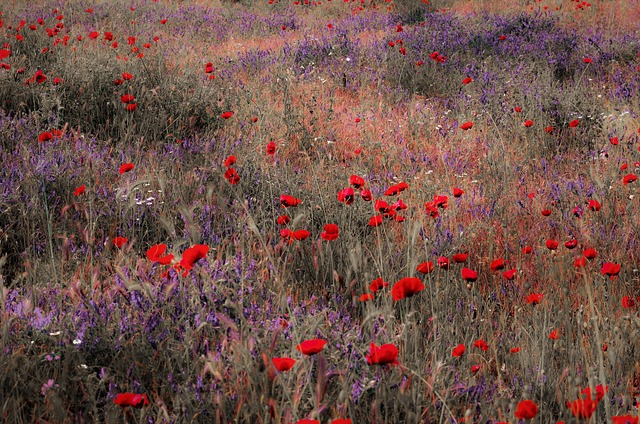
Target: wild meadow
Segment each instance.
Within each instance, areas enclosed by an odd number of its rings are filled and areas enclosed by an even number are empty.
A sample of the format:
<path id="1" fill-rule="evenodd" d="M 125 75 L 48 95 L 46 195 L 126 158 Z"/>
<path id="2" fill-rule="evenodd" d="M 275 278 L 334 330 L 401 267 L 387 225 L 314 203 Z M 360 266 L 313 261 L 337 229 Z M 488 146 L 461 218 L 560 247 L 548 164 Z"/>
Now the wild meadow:
<path id="1" fill-rule="evenodd" d="M 512 2 L 475 0 L 181 0 L 5 0 L 0 6 L 0 399 L 2 422 L 13 423 L 549 423 L 638 423 L 640 400 L 640 90 L 640 1 L 517 0 Z"/>

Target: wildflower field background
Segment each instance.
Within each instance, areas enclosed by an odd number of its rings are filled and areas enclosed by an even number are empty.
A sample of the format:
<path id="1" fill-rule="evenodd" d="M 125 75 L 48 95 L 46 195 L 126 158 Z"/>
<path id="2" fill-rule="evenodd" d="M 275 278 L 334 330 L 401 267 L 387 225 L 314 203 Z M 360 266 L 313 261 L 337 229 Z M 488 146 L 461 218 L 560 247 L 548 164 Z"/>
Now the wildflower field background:
<path id="1" fill-rule="evenodd" d="M 32 1 L 6 0 L 0 6 L 0 400 L 3 423 L 558 423 L 637 423 L 640 398 L 640 181 L 640 1 L 338 0 L 132 0 Z"/>

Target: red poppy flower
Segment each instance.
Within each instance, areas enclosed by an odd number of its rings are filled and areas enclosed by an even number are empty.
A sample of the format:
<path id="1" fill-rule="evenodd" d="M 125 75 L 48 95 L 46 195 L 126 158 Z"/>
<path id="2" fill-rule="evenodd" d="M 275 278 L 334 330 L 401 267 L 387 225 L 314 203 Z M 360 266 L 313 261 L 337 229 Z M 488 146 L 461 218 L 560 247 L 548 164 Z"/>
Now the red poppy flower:
<path id="1" fill-rule="evenodd" d="M 630 308 L 634 307 L 635 303 L 633 299 L 628 296 L 623 296 L 621 301 L 623 309 L 624 308 Z"/>
<path id="2" fill-rule="evenodd" d="M 620 168 L 621 171 L 626 170 L 628 168 L 628 164 L 626 163 L 625 163 L 621 165 Z"/>
<path id="3" fill-rule="evenodd" d="M 577 240 L 573 239 L 564 243 L 564 246 L 568 249 L 572 249 L 576 248 L 578 244 Z"/>
<path id="4" fill-rule="evenodd" d="M 129 73 L 125 72 L 123 73 L 122 74 L 122 79 L 126 80 L 130 80 L 133 79 L 133 75 Z"/>
<path id="5" fill-rule="evenodd" d="M 339 234 L 339 229 L 337 224 L 326 224 L 324 227 L 324 232 L 321 233 L 321 237 L 325 240 L 330 241 L 335 240 L 338 238 Z"/>
<path id="6" fill-rule="evenodd" d="M 505 268 L 506 266 L 505 260 L 503 258 L 499 258 L 495 260 L 490 264 L 490 269 L 494 271 L 501 270 Z"/>
<path id="7" fill-rule="evenodd" d="M 278 225 L 285 225 L 289 223 L 290 221 L 290 217 L 286 215 L 281 215 L 276 220 Z"/>
<path id="8" fill-rule="evenodd" d="M 149 402 L 146 394 L 122 393 L 117 395 L 113 402 L 121 407 L 125 407 L 130 406 L 136 408 L 140 408 L 149 405 Z"/>
<path id="9" fill-rule="evenodd" d="M 629 414 L 630 415 L 618 416 L 612 416 L 612 424 L 639 424 L 639 421 L 640 417 L 636 415 L 637 416 L 633 416 Z"/>
<path id="10" fill-rule="evenodd" d="M 441 195 L 435 195 L 434 198 L 433 202 L 434 206 L 445 209 L 448 207 L 448 197 L 444 195 L 440 196 Z"/>
<path id="11" fill-rule="evenodd" d="M 298 420 L 295 424 L 321 424 L 319 420 L 309 419 L 300 419 L 302 420 Z M 283 25 L 282 29 L 284 30 L 285 28 Z"/>
<path id="12" fill-rule="evenodd" d="M 168 254 L 170 255 L 163 256 L 167 248 L 167 244 L 158 244 L 153 246 L 146 251 L 147 258 L 153 262 L 156 262 L 162 265 L 167 265 L 173 260 L 174 256 L 173 254 Z"/>
<path id="13" fill-rule="evenodd" d="M 468 121 L 470 122 L 466 122 L 461 125 L 460 126 L 461 129 L 466 131 L 472 128 L 474 124 L 473 123 L 473 122 Z"/>
<path id="14" fill-rule="evenodd" d="M 129 103 L 131 104 L 127 104 L 125 108 L 126 108 L 127 111 L 132 112 L 136 110 L 137 106 L 137 104 L 133 103 Z"/>
<path id="15" fill-rule="evenodd" d="M 544 131 L 549 134 L 552 134 L 553 132 L 553 126 L 548 126 L 544 128 Z"/>
<path id="16" fill-rule="evenodd" d="M 479 339 L 474 342 L 473 346 L 482 350 L 482 351 L 486 351 L 489 349 L 489 345 L 482 339 Z"/>
<path id="17" fill-rule="evenodd" d="M 522 108 L 518 106 L 514 108 L 514 110 L 516 113 L 520 113 L 522 110 Z"/>
<path id="18" fill-rule="evenodd" d="M 53 135 L 51 132 L 47 131 L 43 132 L 38 136 L 38 141 L 41 142 L 45 142 L 53 139 Z"/>
<path id="19" fill-rule="evenodd" d="M 515 347 L 510 349 L 510 353 L 516 353 L 520 352 L 520 348 L 519 347 Z"/>
<path id="20" fill-rule="evenodd" d="M 590 399 L 577 399 L 571 402 L 567 402 L 566 405 L 571 411 L 574 416 L 579 419 L 583 419 L 587 420 L 591 418 L 597 407 L 597 403 Z"/>
<path id="21" fill-rule="evenodd" d="M 533 294 L 529 294 L 526 298 L 526 302 L 529 304 L 535 305 L 540 303 L 543 299 L 544 295 L 540 293 L 531 293 Z"/>
<path id="22" fill-rule="evenodd" d="M 570 121 L 569 126 L 570 128 L 574 128 L 578 126 L 579 124 L 579 120 L 577 119 L 573 119 L 575 120 Z"/>
<path id="23" fill-rule="evenodd" d="M 232 155 L 231 155 L 227 157 L 224 162 L 224 166 L 228 168 L 229 167 L 236 163 L 236 156 Z"/>
<path id="24" fill-rule="evenodd" d="M 437 206 L 432 202 L 426 202 L 424 206 L 427 214 L 434 219 L 438 217 L 439 213 Z"/>
<path id="25" fill-rule="evenodd" d="M 75 189 L 73 193 L 74 196 L 77 197 L 81 195 L 85 192 L 86 188 L 84 184 Z"/>
<path id="26" fill-rule="evenodd" d="M 232 117 L 234 113 L 230 111 L 226 111 L 219 116 L 224 119 L 228 119 Z"/>
<path id="27" fill-rule="evenodd" d="M 601 207 L 601 204 L 596 200 L 591 199 L 587 201 L 588 209 L 592 211 L 600 211 Z"/>
<path id="28" fill-rule="evenodd" d="M 433 262 L 429 261 L 427 262 L 423 262 L 417 265 L 416 270 L 417 271 L 423 274 L 427 274 L 433 272 L 434 268 L 434 266 Z"/>
<path id="29" fill-rule="evenodd" d="M 503 272 L 502 274 L 503 278 L 507 279 L 508 280 L 512 280 L 515 276 L 517 272 L 518 271 L 514 268 Z"/>
<path id="30" fill-rule="evenodd" d="M 401 200 L 403 199 L 398 199 L 395 203 L 390 206 L 390 210 L 391 209 L 396 211 L 405 210 L 408 208 L 406 204 Z"/>
<path id="31" fill-rule="evenodd" d="M 370 345 L 370 352 L 366 356 L 367 364 L 372 365 L 376 364 L 379 365 L 398 364 L 397 357 L 399 353 L 398 349 L 395 345 L 391 344 L 385 344 L 379 347 L 372 343 Z"/>
<path id="32" fill-rule="evenodd" d="M 440 256 L 437 260 L 437 265 L 442 269 L 448 269 L 450 264 L 448 258 L 444 256 Z"/>
<path id="33" fill-rule="evenodd" d="M 305 355 L 314 355 L 322 351 L 327 342 L 321 339 L 313 339 L 304 341 L 295 347 L 296 349 Z"/>
<path id="34" fill-rule="evenodd" d="M 584 57 L 586 58 L 583 58 L 583 62 L 587 64 L 592 63 L 592 59 L 588 57 Z"/>
<path id="35" fill-rule="evenodd" d="M 586 258 L 583 256 L 579 257 L 574 260 L 574 267 L 578 268 L 585 267 L 587 263 L 587 258 Z"/>
<path id="36" fill-rule="evenodd" d="M 587 248 L 589 249 L 585 249 L 582 253 L 585 258 L 590 260 L 596 258 L 597 254 L 596 250 L 593 248 Z"/>
<path id="37" fill-rule="evenodd" d="M 611 262 L 606 262 L 602 265 L 601 272 L 604 275 L 610 276 L 611 279 L 614 279 L 619 274 L 620 270 L 620 266 L 619 264 L 615 264 Z"/>
<path id="38" fill-rule="evenodd" d="M 4 59 L 10 56 L 11 55 L 11 51 L 7 49 L 0 49 L 0 60 Z"/>
<path id="39" fill-rule="evenodd" d="M 296 361 L 297 360 L 295 360 L 291 358 L 283 357 L 281 358 L 272 358 L 272 362 L 277 370 L 282 372 L 289 371 L 294 365 Z"/>
<path id="40" fill-rule="evenodd" d="M 478 274 L 477 272 L 469 268 L 463 268 L 461 272 L 462 278 L 466 281 L 470 282 L 474 282 L 477 280 Z"/>
<path id="41" fill-rule="evenodd" d="M 353 187 L 357 189 L 358 189 L 362 188 L 365 184 L 365 182 L 363 178 L 357 175 L 351 175 L 349 179 L 349 184 Z"/>
<path id="42" fill-rule="evenodd" d="M 559 338 L 559 334 L 557 329 L 554 329 L 548 336 L 549 339 L 554 340 L 558 340 Z"/>
<path id="43" fill-rule="evenodd" d="M 379 212 L 383 213 L 387 213 L 390 209 L 389 204 L 385 201 L 381 199 L 377 199 L 374 204 L 374 209 Z"/>
<path id="44" fill-rule="evenodd" d="M 381 278 L 377 278 L 371 282 L 369 287 L 372 292 L 374 293 L 383 288 L 388 286 L 390 284 Z"/>
<path id="45" fill-rule="evenodd" d="M 118 248 L 121 248 L 127 243 L 128 239 L 124 237 L 119 236 L 112 239 L 112 243 Z"/>
<path id="46" fill-rule="evenodd" d="M 453 188 L 453 196 L 457 198 L 461 197 L 464 193 L 465 192 L 461 189 L 456 187 L 457 188 Z"/>
<path id="47" fill-rule="evenodd" d="M 384 195 L 387 196 L 393 196 L 397 195 L 400 191 L 397 185 L 393 185 L 391 186 L 385 190 Z"/>
<path id="48" fill-rule="evenodd" d="M 181 259 L 180 264 L 186 271 L 191 270 L 196 262 L 201 259 L 206 257 L 209 250 L 209 246 L 201 244 L 197 244 L 189 248 L 184 251 Z"/>
<path id="49" fill-rule="evenodd" d="M 360 302 L 364 302 L 373 300 L 374 299 L 374 295 L 371 293 L 364 293 L 366 294 L 362 294 L 358 299 Z"/>
<path id="50" fill-rule="evenodd" d="M 451 354 L 452 354 L 453 357 L 460 357 L 465 354 L 466 348 L 464 344 L 459 344 L 453 349 Z"/>
<path id="51" fill-rule="evenodd" d="M 535 417 L 538 413 L 538 407 L 534 401 L 530 400 L 524 400 L 519 402 L 517 406 L 514 414 L 516 418 L 521 419 L 531 419 Z"/>
<path id="52" fill-rule="evenodd" d="M 499 40 L 502 41 L 506 40 L 507 37 L 505 35 L 501 35 L 500 37 L 499 35 Z"/>
<path id="53" fill-rule="evenodd" d="M 382 224 L 383 222 L 383 216 L 380 214 L 379 214 L 370 218 L 370 219 L 367 225 L 371 227 L 376 227 Z"/>
<path id="54" fill-rule="evenodd" d="M 361 196 L 364 201 L 371 201 L 372 199 L 372 194 L 370 190 L 366 189 L 365 189 L 361 191 Z"/>
<path id="55" fill-rule="evenodd" d="M 456 263 L 462 263 L 466 262 L 468 255 L 465 253 L 457 253 L 452 256 L 453 261 Z"/>
<path id="56" fill-rule="evenodd" d="M 633 182 L 637 181 L 637 176 L 634 174 L 628 174 L 623 177 L 623 184 L 626 185 Z"/>
<path id="57" fill-rule="evenodd" d="M 237 184 L 240 180 L 240 177 L 237 172 L 234 168 L 230 167 L 225 172 L 224 176 L 228 181 L 228 182 L 233 185 Z"/>
<path id="58" fill-rule="evenodd" d="M 306 230 L 303 229 L 299 230 L 291 231 L 290 236 L 292 239 L 300 241 L 300 240 L 304 240 L 310 236 L 310 232 Z"/>
<path id="59" fill-rule="evenodd" d="M 613 145 L 618 145 L 619 143 L 619 139 L 617 137 L 614 137 L 610 138 L 610 143 Z"/>
<path id="60" fill-rule="evenodd" d="M 405 277 L 395 283 L 391 291 L 394 300 L 397 301 L 405 298 L 410 297 L 423 290 L 424 290 L 425 286 L 419 278 L 413 277 Z"/>
<path id="61" fill-rule="evenodd" d="M 546 247 L 550 250 L 556 250 L 559 244 L 559 242 L 555 240 L 551 239 L 547 239 L 545 243 Z"/>
<path id="62" fill-rule="evenodd" d="M 276 151 L 276 146 L 275 142 L 272 141 L 267 144 L 266 153 L 269 155 L 274 155 Z"/>
<path id="63" fill-rule="evenodd" d="M 534 122 L 531 120 L 526 120 L 523 125 L 526 127 L 530 127 L 533 126 Z"/>
<path id="64" fill-rule="evenodd" d="M 542 215 L 545 216 L 550 216 L 552 213 L 553 212 L 549 209 L 543 209 L 541 212 Z"/>
<path id="65" fill-rule="evenodd" d="M 533 252 L 533 248 L 530 246 L 525 246 L 524 248 L 523 246 L 522 253 L 525 254 L 531 254 Z"/>
<path id="66" fill-rule="evenodd" d="M 121 175 L 134 169 L 134 164 L 132 163 L 124 163 L 126 164 L 122 164 L 119 169 L 119 172 Z"/>
<path id="67" fill-rule="evenodd" d="M 474 80 L 470 77 L 466 77 L 468 78 L 463 79 L 462 84 L 465 85 L 470 83 Z"/>
<path id="68" fill-rule="evenodd" d="M 332 421 L 331 424 L 352 424 L 352 420 L 350 419 L 336 419 Z"/>
<path id="69" fill-rule="evenodd" d="M 289 207 L 293 207 L 297 206 L 302 203 L 302 199 L 296 198 L 292 196 L 284 194 L 280 196 L 280 200 L 281 206 L 285 208 Z"/>
<path id="70" fill-rule="evenodd" d="M 106 31 L 104 34 L 104 39 L 107 41 L 113 41 L 113 39 L 114 37 L 112 32 Z"/>
<path id="71" fill-rule="evenodd" d="M 354 192 L 353 188 L 349 187 L 338 192 L 337 198 L 339 201 L 348 205 L 352 204 L 354 200 Z"/>
<path id="72" fill-rule="evenodd" d="M 90 33 L 89 36 L 90 39 L 96 39 L 99 35 L 100 34 L 96 31 L 94 31 Z"/>

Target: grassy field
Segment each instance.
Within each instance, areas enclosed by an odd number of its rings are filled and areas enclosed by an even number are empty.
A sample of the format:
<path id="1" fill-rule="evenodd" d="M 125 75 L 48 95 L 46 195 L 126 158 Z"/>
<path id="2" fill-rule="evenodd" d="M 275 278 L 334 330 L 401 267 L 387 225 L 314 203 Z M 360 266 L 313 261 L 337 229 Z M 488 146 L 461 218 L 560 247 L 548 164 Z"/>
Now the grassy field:
<path id="1" fill-rule="evenodd" d="M 13 423 L 539 423 L 637 423 L 640 400 L 640 180 L 640 5 L 639 1 L 332 0 L 184 0 L 6 1 L 0 7 L 0 402 L 2 422 Z"/>

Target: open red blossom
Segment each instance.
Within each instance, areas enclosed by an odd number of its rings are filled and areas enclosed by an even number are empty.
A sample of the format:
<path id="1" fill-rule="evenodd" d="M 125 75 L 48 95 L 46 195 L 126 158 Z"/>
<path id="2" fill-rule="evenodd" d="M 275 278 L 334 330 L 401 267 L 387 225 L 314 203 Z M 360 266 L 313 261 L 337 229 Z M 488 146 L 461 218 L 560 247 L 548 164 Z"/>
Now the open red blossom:
<path id="1" fill-rule="evenodd" d="M 466 348 L 464 344 L 463 344 L 458 344 L 452 351 L 452 356 L 455 357 L 460 357 L 465 354 Z"/>
<path id="2" fill-rule="evenodd" d="M 125 108 L 128 112 L 132 112 L 136 110 L 137 106 L 137 104 L 133 103 L 128 103 Z"/>
<path id="3" fill-rule="evenodd" d="M 170 264 L 174 257 L 173 254 L 164 255 L 167 248 L 167 244 L 158 244 L 153 246 L 146 251 L 146 255 L 148 259 L 159 264 L 164 265 Z"/>
<path id="4" fill-rule="evenodd" d="M 637 181 L 637 176 L 634 174 L 628 174 L 623 177 L 623 184 L 626 185 L 633 182 Z"/>
<path id="5" fill-rule="evenodd" d="M 113 244 L 118 248 L 121 248 L 127 243 L 128 239 L 124 237 L 119 236 L 112 239 Z"/>
<path id="6" fill-rule="evenodd" d="M 330 241 L 335 240 L 338 238 L 339 234 L 339 229 L 337 224 L 326 224 L 324 227 L 324 232 L 321 233 L 321 237 L 325 240 Z"/>
<path id="7" fill-rule="evenodd" d="M 53 135 L 51 132 L 47 131 L 43 132 L 38 136 L 38 141 L 40 142 L 44 142 L 49 141 L 53 139 Z"/>
<path id="8" fill-rule="evenodd" d="M 611 279 L 614 279 L 619 273 L 621 268 L 620 264 L 615 264 L 611 262 L 606 262 L 602 265 L 601 272 L 604 275 L 610 276 Z"/>
<path id="9" fill-rule="evenodd" d="M 635 305 L 635 303 L 633 299 L 628 296 L 623 296 L 621 301 L 623 309 L 624 308 L 633 308 Z"/>
<path id="10" fill-rule="evenodd" d="M 526 127 L 530 127 L 533 126 L 534 122 L 531 120 L 526 120 L 523 125 Z"/>
<path id="11" fill-rule="evenodd" d="M 468 78 L 463 79 L 462 84 L 465 85 L 470 83 L 474 80 L 470 77 L 466 77 Z"/>
<path id="12" fill-rule="evenodd" d="M 474 282 L 477 280 L 478 274 L 477 272 L 469 268 L 463 268 L 461 272 L 462 278 L 466 281 L 470 282 Z"/>
<path id="13" fill-rule="evenodd" d="M 291 232 L 290 235 L 291 239 L 298 240 L 298 241 L 303 240 L 309 237 L 310 236 L 310 232 L 306 230 L 302 229 L 300 230 L 296 230 Z"/>
<path id="14" fill-rule="evenodd" d="M 234 113 L 230 111 L 226 111 L 219 116 L 224 119 L 228 119 L 232 117 Z"/>
<path id="15" fill-rule="evenodd" d="M 0 49 L 0 60 L 4 59 L 10 56 L 11 55 L 11 51 L 7 49 Z"/>
<path id="16" fill-rule="evenodd" d="M 403 199 L 398 199 L 394 204 L 390 205 L 390 209 L 398 211 L 403 210 L 405 210 L 409 207 L 401 200 Z"/>
<path id="17" fill-rule="evenodd" d="M 545 243 L 546 247 L 550 250 L 556 250 L 559 244 L 559 242 L 555 240 L 551 239 L 547 239 Z"/>
<path id="18" fill-rule="evenodd" d="M 119 172 L 121 175 L 134 169 L 134 164 L 132 163 L 124 163 L 126 164 L 122 164 L 119 169 Z"/>
<path id="19" fill-rule="evenodd" d="M 366 189 L 365 189 L 361 191 L 361 196 L 364 201 L 371 201 L 372 199 L 372 194 L 370 190 Z"/>
<path id="20" fill-rule="evenodd" d="M 544 131 L 549 134 L 552 134 L 553 132 L 553 126 L 548 126 L 544 128 Z"/>
<path id="21" fill-rule="evenodd" d="M 302 200 L 289 195 L 282 194 L 280 197 L 280 202 L 281 206 L 285 208 L 289 207 L 293 207 L 297 206 L 302 203 Z"/>
<path id="22" fill-rule="evenodd" d="M 133 75 L 129 73 L 125 72 L 123 73 L 122 74 L 122 79 L 125 80 L 129 80 L 133 79 Z"/>
<path id="23" fill-rule="evenodd" d="M 278 225 L 285 225 L 289 223 L 290 221 L 290 217 L 286 215 L 281 215 L 276 220 Z"/>
<path id="24" fill-rule="evenodd" d="M 549 209 L 543 209 L 541 212 L 542 215 L 545 216 L 550 216 L 552 213 L 553 212 Z"/>
<path id="25" fill-rule="evenodd" d="M 130 94 L 125 94 L 120 97 L 122 98 L 120 98 L 123 103 L 130 103 L 134 101 L 134 96 Z"/>
<path id="26" fill-rule="evenodd" d="M 448 258 L 444 256 L 440 256 L 437 260 L 437 265 L 442 269 L 448 269 L 450 264 Z"/>
<path id="27" fill-rule="evenodd" d="M 432 202 L 426 202 L 424 206 L 427 214 L 434 219 L 438 217 L 439 213 L 437 206 Z"/>
<path id="28" fill-rule="evenodd" d="M 376 278 L 371 282 L 369 287 L 372 292 L 374 293 L 383 288 L 388 286 L 390 284 L 381 278 Z"/>
<path id="29" fill-rule="evenodd" d="M 366 358 L 368 364 L 371 365 L 377 364 L 378 365 L 398 364 L 397 357 L 399 353 L 398 349 L 395 345 L 391 344 L 385 344 L 379 347 L 372 343 L 370 345 L 370 351 Z"/>
<path id="30" fill-rule="evenodd" d="M 370 301 L 374 299 L 374 294 L 370 293 L 366 293 L 364 294 L 363 294 L 357 299 L 361 302 L 365 302 Z"/>
<path id="31" fill-rule="evenodd" d="M 352 424 L 352 420 L 350 419 L 336 419 L 332 421 L 331 420 L 331 424 Z"/>
<path id="32" fill-rule="evenodd" d="M 445 195 L 435 195 L 433 201 L 434 206 L 445 209 L 448 207 L 448 197 Z"/>
<path id="33" fill-rule="evenodd" d="M 466 131 L 472 128 L 474 124 L 473 123 L 473 122 L 468 121 L 470 122 L 466 122 L 461 125 L 460 126 L 461 129 Z"/>
<path id="34" fill-rule="evenodd" d="M 510 353 L 516 353 L 520 352 L 521 349 L 519 347 L 515 347 L 510 349 Z"/>
<path id="35" fill-rule="evenodd" d="M 587 258 L 583 256 L 579 256 L 581 257 L 577 257 L 574 261 L 574 267 L 579 268 L 585 267 L 587 263 Z"/>
<path id="36" fill-rule="evenodd" d="M 524 400 L 519 402 L 517 406 L 514 414 L 516 418 L 521 419 L 531 419 L 535 417 L 538 413 L 538 407 L 536 403 L 531 400 Z"/>
<path id="37" fill-rule="evenodd" d="M 526 298 L 526 302 L 529 304 L 535 305 L 540 303 L 543 299 L 544 295 L 540 293 L 531 293 L 533 294 L 529 294 Z"/>
<path id="38" fill-rule="evenodd" d="M 518 113 L 522 112 L 522 108 L 518 106 L 516 107 L 514 107 L 514 111 L 517 113 Z"/>
<path id="39" fill-rule="evenodd" d="M 146 394 L 122 393 L 117 395 L 113 402 L 123 408 L 129 406 L 136 408 L 141 408 L 141 407 L 149 405 L 149 402 Z"/>
<path id="40" fill-rule="evenodd" d="M 405 277 L 395 283 L 391 291 L 394 300 L 397 301 L 405 298 L 410 297 L 423 290 L 424 290 L 425 286 L 419 278 L 413 277 Z"/>
<path id="41" fill-rule="evenodd" d="M 468 255 L 465 253 L 457 253 L 452 256 L 452 260 L 456 263 L 462 263 L 466 262 Z"/>
<path id="42" fill-rule="evenodd" d="M 291 358 L 284 357 L 280 358 L 272 358 L 272 361 L 275 367 L 278 371 L 284 372 L 290 370 L 294 365 L 296 361 L 297 360 L 295 360 Z"/>
<path id="43" fill-rule="evenodd" d="M 457 198 L 461 197 L 464 193 L 465 192 L 461 189 L 456 187 L 457 188 L 453 188 L 453 196 Z"/>
<path id="44" fill-rule="evenodd" d="M 490 269 L 494 271 L 496 271 L 504 269 L 506 267 L 506 263 L 504 259 L 503 258 L 499 258 L 495 260 L 490 264 Z"/>
<path id="45" fill-rule="evenodd" d="M 559 338 L 559 334 L 557 329 L 554 329 L 548 336 L 549 339 L 554 340 L 558 340 Z"/>
<path id="46" fill-rule="evenodd" d="M 523 246 L 522 253 L 525 254 L 531 254 L 533 252 L 533 248 L 530 246 L 525 246 L 524 248 Z"/>
<path id="47" fill-rule="evenodd" d="M 508 280 L 512 280 L 515 276 L 517 272 L 518 271 L 514 268 L 503 272 L 502 274 L 503 278 L 507 279 Z"/>
<path id="48" fill-rule="evenodd" d="M 276 146 L 275 142 L 272 141 L 267 144 L 266 153 L 269 155 L 274 155 L 276 151 Z"/>
<path id="49" fill-rule="evenodd" d="M 587 64 L 592 63 L 592 58 L 588 57 L 584 57 L 583 60 L 583 62 Z"/>
<path id="50" fill-rule="evenodd" d="M 618 137 L 614 137 L 610 138 L 610 143 L 613 145 L 617 145 L 619 144 L 619 140 Z"/>
<path id="51" fill-rule="evenodd" d="M 593 248 L 587 248 L 589 249 L 585 249 L 582 253 L 585 258 L 590 260 L 596 258 L 597 254 L 596 250 Z"/>
<path id="52" fill-rule="evenodd" d="M 313 339 L 304 341 L 295 347 L 296 349 L 305 355 L 314 355 L 322 351 L 327 342 L 321 339 Z"/>
<path id="53" fill-rule="evenodd" d="M 433 272 L 434 268 L 434 266 L 433 262 L 429 261 L 425 262 L 423 262 L 417 265 L 416 270 L 418 272 L 419 272 L 423 274 L 427 274 Z"/>
<path id="54" fill-rule="evenodd" d="M 229 155 L 224 161 L 224 166 L 228 168 L 229 167 L 236 163 L 237 158 L 233 155 Z"/>
<path id="55" fill-rule="evenodd" d="M 295 424 L 321 424 L 319 420 L 311 419 L 300 419 L 302 420 L 298 420 Z M 284 30 L 285 28 L 283 25 L 282 29 Z"/>
<path id="56" fill-rule="evenodd" d="M 573 239 L 564 243 L 564 246 L 568 249 L 572 249 L 576 248 L 578 244 L 577 240 Z"/>
<path id="57" fill-rule="evenodd" d="M 237 184 L 240 180 L 240 176 L 239 175 L 235 169 L 231 167 L 230 167 L 225 171 L 224 176 L 228 181 L 229 183 L 233 185 Z"/>
<path id="58" fill-rule="evenodd" d="M 371 227 L 376 227 L 382 224 L 383 222 L 383 216 L 380 214 L 379 214 L 370 218 L 370 219 L 367 225 Z"/>
<path id="59" fill-rule="evenodd" d="M 362 188 L 365 184 L 365 182 L 363 178 L 357 175 L 351 175 L 349 179 L 349 184 L 353 187 L 357 189 L 358 189 Z"/>
<path id="60" fill-rule="evenodd" d="M 482 351 L 486 351 L 489 349 L 489 345 L 482 339 L 479 339 L 474 342 L 473 346 L 482 350 Z"/>
<path id="61" fill-rule="evenodd" d="M 397 185 L 393 185 L 391 186 L 385 190 L 384 195 L 387 196 L 393 196 L 397 195 L 400 191 Z"/>
<path id="62" fill-rule="evenodd" d="M 389 205 L 387 202 L 381 199 L 377 199 L 374 204 L 374 209 L 379 212 L 384 213 L 386 213 L 390 211 Z"/>
<path id="63" fill-rule="evenodd" d="M 84 184 L 75 189 L 73 193 L 74 196 L 77 197 L 81 195 L 85 192 L 86 188 Z"/>
<path id="64" fill-rule="evenodd" d="M 209 246 L 201 244 L 197 244 L 189 248 L 184 251 L 181 259 L 180 264 L 186 271 L 191 270 L 196 262 L 201 259 L 206 257 L 209 250 Z"/>
<path id="65" fill-rule="evenodd" d="M 629 414 L 630 415 L 618 416 L 612 416 L 612 424 L 639 424 L 639 421 L 640 417 L 636 415 L 637 416 L 633 416 Z"/>
<path id="66" fill-rule="evenodd" d="M 590 399 L 577 399 L 571 402 L 567 401 L 566 405 L 570 410 L 573 416 L 581 420 L 589 420 L 594 413 L 597 407 L 597 403 Z"/>
<path id="67" fill-rule="evenodd" d="M 339 191 L 337 197 L 339 201 L 348 205 L 352 204 L 354 200 L 354 191 L 352 187 L 349 187 Z"/>
<path id="68" fill-rule="evenodd" d="M 570 121 L 569 126 L 570 128 L 574 128 L 578 126 L 579 124 L 579 120 L 577 119 L 573 119 L 575 120 Z"/>

